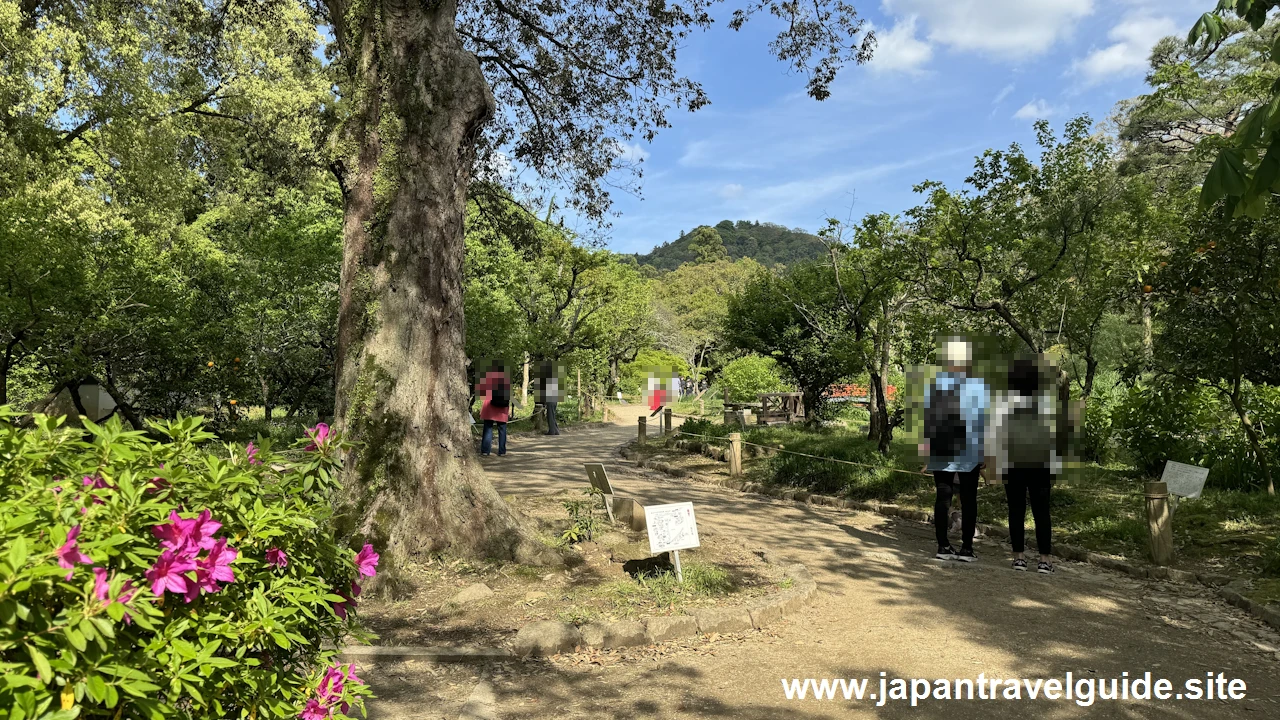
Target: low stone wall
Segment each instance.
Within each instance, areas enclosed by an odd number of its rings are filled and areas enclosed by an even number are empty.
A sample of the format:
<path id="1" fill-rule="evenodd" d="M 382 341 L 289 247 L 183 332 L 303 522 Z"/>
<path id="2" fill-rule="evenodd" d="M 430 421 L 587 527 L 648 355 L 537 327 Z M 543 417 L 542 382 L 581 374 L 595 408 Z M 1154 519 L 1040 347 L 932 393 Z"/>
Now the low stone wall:
<path id="1" fill-rule="evenodd" d="M 688 615 L 654 616 L 628 621 L 590 623 L 579 628 L 571 624 L 553 621 L 539 621 L 528 624 L 518 632 L 514 642 L 514 652 L 519 657 L 546 656 L 572 651 L 577 647 L 614 648 L 654 644 L 698 634 L 730 633 L 762 628 L 783 618 L 793 616 L 812 601 L 817 592 L 816 583 L 803 564 L 793 564 L 784 568 L 784 575 L 793 582 L 792 587 L 759 599 L 745 606 L 699 609 Z"/>

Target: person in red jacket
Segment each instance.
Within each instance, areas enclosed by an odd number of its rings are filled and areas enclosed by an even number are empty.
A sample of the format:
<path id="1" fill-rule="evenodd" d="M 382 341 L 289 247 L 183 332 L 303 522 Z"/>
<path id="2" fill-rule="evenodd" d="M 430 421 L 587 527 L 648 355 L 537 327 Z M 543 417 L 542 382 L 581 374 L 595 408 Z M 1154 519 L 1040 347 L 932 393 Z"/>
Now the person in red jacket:
<path id="1" fill-rule="evenodd" d="M 510 419 L 511 383 L 501 363 L 494 362 L 481 380 L 476 384 L 476 394 L 482 396 L 481 417 L 483 424 L 483 431 L 481 443 L 481 454 L 486 457 L 491 454 L 494 426 L 498 427 L 498 457 L 506 455 L 507 423 Z"/>
<path id="2" fill-rule="evenodd" d="M 651 374 L 649 380 L 650 409 L 652 410 L 650 417 L 654 417 L 662 410 L 667 398 L 667 394 L 661 378 L 657 377 L 657 373 L 651 370 Z"/>

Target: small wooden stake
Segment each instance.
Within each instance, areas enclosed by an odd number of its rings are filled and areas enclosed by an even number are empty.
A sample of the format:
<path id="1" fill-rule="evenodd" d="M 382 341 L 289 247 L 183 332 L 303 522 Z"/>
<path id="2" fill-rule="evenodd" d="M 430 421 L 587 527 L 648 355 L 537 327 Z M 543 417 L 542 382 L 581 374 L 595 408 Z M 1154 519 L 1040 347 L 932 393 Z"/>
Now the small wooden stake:
<path id="1" fill-rule="evenodd" d="M 663 415 L 663 435 L 670 435 L 672 431 L 672 418 L 673 416 L 671 408 L 665 408 Z"/>
<path id="2" fill-rule="evenodd" d="M 740 476 L 742 471 L 742 442 L 740 433 L 729 433 L 730 444 L 729 463 L 730 475 L 734 477 Z"/>
<path id="3" fill-rule="evenodd" d="M 1167 483 L 1162 481 L 1146 482 L 1146 506 L 1150 537 L 1152 561 L 1157 565 L 1164 566 L 1169 564 L 1173 558 L 1172 517 L 1170 509 Z"/>
<path id="4" fill-rule="evenodd" d="M 681 564 L 678 550 L 671 550 L 672 558 L 678 582 L 683 584 L 683 578 Z"/>
<path id="5" fill-rule="evenodd" d="M 641 415 L 638 419 L 638 441 L 641 443 L 645 443 L 647 439 L 647 418 Z"/>

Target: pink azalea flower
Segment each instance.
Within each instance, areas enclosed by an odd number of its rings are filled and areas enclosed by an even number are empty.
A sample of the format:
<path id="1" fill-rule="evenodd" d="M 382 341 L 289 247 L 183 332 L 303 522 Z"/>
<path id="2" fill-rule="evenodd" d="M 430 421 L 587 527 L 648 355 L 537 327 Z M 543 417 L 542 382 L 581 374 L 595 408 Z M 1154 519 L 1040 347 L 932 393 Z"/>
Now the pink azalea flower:
<path id="1" fill-rule="evenodd" d="M 285 568 L 288 564 L 288 559 L 286 553 L 277 547 L 272 547 L 267 552 L 265 557 L 266 562 L 278 568 Z"/>
<path id="2" fill-rule="evenodd" d="M 310 699 L 299 715 L 300 720 L 325 720 L 330 712 L 315 699 Z"/>
<path id="3" fill-rule="evenodd" d="M 351 662 L 347 667 L 346 680 L 354 683 L 360 685 L 364 684 L 362 680 L 355 674 L 356 664 Z"/>
<path id="4" fill-rule="evenodd" d="M 152 593 L 160 598 L 166 591 L 178 594 L 184 594 L 188 592 L 188 586 L 193 582 L 186 577 L 185 573 L 196 570 L 197 566 L 194 560 L 187 556 L 181 555 L 171 548 L 163 552 L 152 567 L 145 573 L 145 577 L 152 583 Z"/>
<path id="5" fill-rule="evenodd" d="M 75 564 L 92 564 L 92 559 L 79 550 L 77 539 L 81 531 L 81 525 L 76 525 L 70 531 L 64 544 L 57 549 L 58 566 L 68 570 L 65 579 L 70 580 L 73 575 Z"/>
<path id="6" fill-rule="evenodd" d="M 354 610 L 357 604 L 355 598 L 359 597 L 362 589 L 357 583 L 352 582 L 350 594 L 338 590 L 339 595 L 346 599 L 344 602 L 334 603 L 334 612 L 342 619 L 347 619 L 348 610 Z"/>
<path id="7" fill-rule="evenodd" d="M 238 556 L 238 551 L 227 546 L 225 539 L 220 539 L 208 553 L 205 558 L 198 560 L 198 571 L 207 572 L 209 577 L 214 581 L 226 583 L 231 583 L 235 581 L 235 575 L 230 565 Z"/>
<path id="8" fill-rule="evenodd" d="M 102 601 L 109 601 L 109 584 L 107 571 L 103 568 L 99 567 L 94 567 L 93 572 L 95 579 L 93 593 L 96 598 Z"/>
<path id="9" fill-rule="evenodd" d="M 317 688 L 317 694 L 322 705 L 329 707 L 339 700 L 343 694 L 345 674 L 339 666 L 335 665 L 327 669 Z"/>
<path id="10" fill-rule="evenodd" d="M 325 423 L 318 423 L 316 426 L 307 430 L 307 434 L 313 441 L 304 448 L 307 451 L 313 451 L 325 444 L 330 434 L 330 427 Z"/>
<path id="11" fill-rule="evenodd" d="M 191 540 L 192 544 L 202 549 L 210 550 L 214 548 L 217 542 L 212 536 L 221 528 L 222 524 L 211 519 L 211 512 L 205 508 L 193 522 L 191 533 Z"/>
<path id="12" fill-rule="evenodd" d="M 379 554 L 375 552 L 371 544 L 365 544 L 364 546 L 355 557 L 355 562 L 358 574 L 372 577 L 376 575 L 376 568 L 379 562 L 380 558 Z"/>
<path id="13" fill-rule="evenodd" d="M 173 510 L 170 514 L 170 522 L 162 525 L 153 526 L 152 531 L 153 535 L 161 540 L 161 547 L 188 558 L 193 557 L 201 549 L 211 549 L 217 543 L 212 536 L 221 528 L 221 523 L 212 520 L 210 511 L 206 509 L 197 518 L 183 519 Z"/>
<path id="14" fill-rule="evenodd" d="M 246 448 L 246 451 L 250 464 L 255 465 L 261 465 L 262 461 L 256 458 L 256 456 L 258 449 L 253 442 L 249 442 Z"/>
<path id="15" fill-rule="evenodd" d="M 92 499 L 92 504 L 105 504 L 104 501 L 96 496 L 93 491 L 99 489 L 115 489 L 107 481 L 99 476 L 95 475 L 93 476 L 84 476 L 82 480 L 82 485 L 87 488 Z"/>

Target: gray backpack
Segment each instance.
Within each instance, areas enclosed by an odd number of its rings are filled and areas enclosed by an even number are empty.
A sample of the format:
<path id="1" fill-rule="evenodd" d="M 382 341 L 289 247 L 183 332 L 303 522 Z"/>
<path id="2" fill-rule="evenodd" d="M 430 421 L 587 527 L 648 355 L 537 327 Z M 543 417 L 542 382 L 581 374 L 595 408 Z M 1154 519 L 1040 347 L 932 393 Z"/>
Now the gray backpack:
<path id="1" fill-rule="evenodd" d="M 1005 421 L 1005 437 L 1008 466 L 1015 469 L 1031 469 L 1048 468 L 1051 462 L 1053 442 L 1048 420 L 1041 415 L 1037 403 L 1033 402 L 1030 406 L 1020 406 L 1015 408 Z"/>

